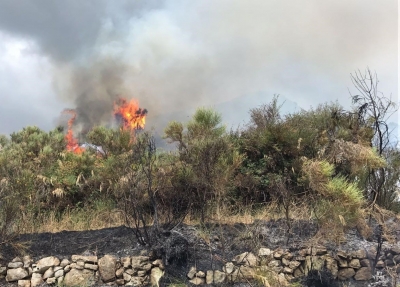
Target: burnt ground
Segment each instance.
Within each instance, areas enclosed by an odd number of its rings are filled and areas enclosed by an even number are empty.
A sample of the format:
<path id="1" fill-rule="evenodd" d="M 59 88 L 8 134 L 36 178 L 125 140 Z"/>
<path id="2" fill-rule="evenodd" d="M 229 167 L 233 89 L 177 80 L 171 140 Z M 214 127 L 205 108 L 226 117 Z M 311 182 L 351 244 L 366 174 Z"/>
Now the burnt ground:
<path id="1" fill-rule="evenodd" d="M 287 248 L 293 252 L 303 247 L 307 240 L 313 237 L 317 231 L 317 226 L 307 221 L 298 221 L 292 226 L 289 240 L 286 232 L 287 226 L 285 220 L 259 221 L 249 225 L 241 224 L 226 225 L 212 224 L 207 224 L 203 226 L 191 226 L 182 224 L 171 233 L 166 233 L 161 236 L 153 249 L 139 244 L 133 229 L 123 226 L 98 230 L 78 231 L 66 231 L 55 233 L 25 234 L 19 236 L 18 241 L 26 243 L 28 247 L 25 253 L 31 255 L 35 260 L 52 255 L 62 258 L 69 258 L 72 254 L 93 255 L 102 256 L 106 254 L 111 254 L 119 257 L 143 254 L 155 257 L 162 254 L 166 260 L 164 251 L 160 251 L 167 242 L 171 242 L 173 236 L 187 240 L 187 257 L 176 261 L 166 262 L 166 275 L 162 285 L 167 286 L 173 282 L 185 283 L 189 285 L 186 278 L 186 274 L 191 266 L 197 266 L 197 270 L 221 269 L 224 264 L 235 256 L 246 251 L 252 251 L 256 253 L 259 247 L 267 247 L 273 249 L 279 247 Z M 331 245 L 330 249 L 357 249 L 375 246 L 375 242 L 363 239 L 355 229 L 346 236 L 348 241 L 340 246 Z M 2 256 L 0 263 L 10 262 L 18 253 L 8 244 L 0 246 Z M 251 286 L 242 284 L 239 286 Z"/>

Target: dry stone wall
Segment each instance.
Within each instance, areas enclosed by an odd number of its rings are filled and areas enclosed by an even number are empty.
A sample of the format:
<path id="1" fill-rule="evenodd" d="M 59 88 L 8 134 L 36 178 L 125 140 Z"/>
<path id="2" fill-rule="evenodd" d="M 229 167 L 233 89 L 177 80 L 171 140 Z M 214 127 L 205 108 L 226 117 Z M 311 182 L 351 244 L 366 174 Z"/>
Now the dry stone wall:
<path id="1" fill-rule="evenodd" d="M 332 277 L 338 280 L 345 280 L 368 281 L 372 279 L 376 254 L 376 249 L 372 248 L 368 250 L 362 249 L 355 251 L 330 251 L 322 245 L 315 247 L 305 248 L 292 252 L 281 249 L 272 250 L 268 248 L 260 248 L 257 254 L 247 252 L 237 255 L 230 261 L 225 263 L 221 270 L 197 270 L 195 266 L 190 267 L 187 273 L 187 279 L 192 285 L 215 284 L 252 280 L 253 279 L 262 280 L 265 286 L 275 286 L 278 281 L 281 286 L 287 285 L 293 280 L 306 276 L 311 270 L 328 270 Z M 112 255 L 106 255 L 100 258 L 92 256 L 73 255 L 69 258 L 58 258 L 54 256 L 46 257 L 34 262 L 30 256 L 17 257 L 4 266 L 0 266 L 0 282 L 18 282 L 18 286 L 25 287 L 35 287 L 45 283 L 51 285 L 76 286 L 89 286 L 97 283 L 108 283 L 112 285 L 127 286 L 158 286 L 159 280 L 164 274 L 164 265 L 162 259 L 152 260 L 147 256 L 134 256 L 118 258 Z M 375 267 L 377 271 L 388 268 L 400 273 L 400 248 L 394 247 L 382 253 Z"/>

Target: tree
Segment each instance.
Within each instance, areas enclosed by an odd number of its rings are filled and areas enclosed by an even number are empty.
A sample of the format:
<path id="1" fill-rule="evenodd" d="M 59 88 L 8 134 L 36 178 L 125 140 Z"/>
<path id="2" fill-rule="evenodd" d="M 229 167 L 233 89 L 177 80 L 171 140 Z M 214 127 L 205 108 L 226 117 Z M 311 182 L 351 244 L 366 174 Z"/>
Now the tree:
<path id="1" fill-rule="evenodd" d="M 205 221 L 206 213 L 214 207 L 217 201 L 216 207 L 218 212 L 222 200 L 228 190 L 233 178 L 234 172 L 239 166 L 241 159 L 222 124 L 221 115 L 210 109 L 200 108 L 195 113 L 190 121 L 185 125 L 178 122 L 171 122 L 165 130 L 165 137 L 172 143 L 177 143 L 178 147 L 178 152 L 176 155 L 176 159 L 179 164 L 175 165 L 175 182 L 181 183 L 175 188 L 185 190 L 190 201 L 192 212 L 200 214 L 201 222 Z"/>
<path id="2" fill-rule="evenodd" d="M 363 73 L 359 70 L 350 76 L 355 87 L 358 91 L 356 95 L 351 95 L 358 121 L 356 129 L 364 127 L 369 128 L 372 133 L 370 142 L 370 146 L 374 147 L 378 155 L 390 162 L 394 162 L 390 158 L 393 154 L 393 146 L 391 146 L 390 139 L 391 130 L 389 130 L 388 121 L 393 114 L 397 111 L 397 104 L 391 100 L 391 96 L 387 97 L 377 89 L 379 81 L 376 73 L 372 73 L 369 68 Z M 367 176 L 365 180 L 365 195 L 372 205 L 376 203 L 385 207 L 389 207 L 388 197 L 394 187 L 392 184 L 398 180 L 389 177 L 398 176 L 398 174 L 388 171 L 392 168 L 389 166 L 383 166 L 378 168 L 369 168 Z M 387 182 L 393 183 L 388 185 Z"/>

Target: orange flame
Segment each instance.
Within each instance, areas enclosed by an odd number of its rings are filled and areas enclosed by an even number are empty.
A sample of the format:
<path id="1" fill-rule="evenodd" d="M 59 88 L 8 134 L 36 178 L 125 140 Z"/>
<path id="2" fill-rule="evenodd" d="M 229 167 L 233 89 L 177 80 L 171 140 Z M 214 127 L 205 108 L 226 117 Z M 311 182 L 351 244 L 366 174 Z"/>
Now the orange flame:
<path id="1" fill-rule="evenodd" d="M 74 138 L 72 128 L 74 122 L 76 117 L 76 113 L 74 110 L 70 109 L 66 109 L 62 112 L 65 113 L 72 115 L 72 116 L 68 121 L 68 130 L 66 136 L 65 134 L 65 139 L 67 143 L 67 147 L 66 147 L 68 151 L 78 154 L 81 154 L 84 150 L 84 149 L 80 147 L 76 138 Z"/>
<path id="2" fill-rule="evenodd" d="M 121 98 L 114 103 L 114 114 L 122 120 L 123 128 L 131 130 L 144 129 L 147 112 L 147 110 L 140 108 L 137 101 L 133 99 L 130 102 L 125 99 Z"/>

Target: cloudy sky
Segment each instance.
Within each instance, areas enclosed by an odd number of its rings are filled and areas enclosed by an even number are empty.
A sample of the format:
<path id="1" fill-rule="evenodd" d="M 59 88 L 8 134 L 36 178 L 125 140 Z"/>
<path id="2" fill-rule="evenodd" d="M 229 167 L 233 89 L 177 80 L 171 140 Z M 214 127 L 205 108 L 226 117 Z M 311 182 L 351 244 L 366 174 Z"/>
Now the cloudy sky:
<path id="1" fill-rule="evenodd" d="M 80 0 L 57 1 L 51 0 L 0 0 L 0 134 L 9 134 L 28 125 L 36 125 L 47 131 L 58 124 L 60 112 L 65 108 L 77 108 L 79 121 L 87 126 L 109 122 L 113 103 L 117 95 L 138 100 L 141 106 L 149 110 L 148 125 L 160 126 L 164 124 L 156 121 L 163 114 L 192 109 L 198 106 L 214 106 L 233 99 L 260 93 L 267 95 L 279 94 L 305 108 L 329 101 L 338 101 L 346 107 L 350 105 L 348 89 L 352 89 L 350 74 L 358 69 L 363 70 L 368 67 L 378 74 L 380 91 L 398 101 L 398 5 L 396 0 L 347 0 L 250 0 L 160 0 L 132 1 Z M 238 118 L 249 112 L 238 108 Z"/>

